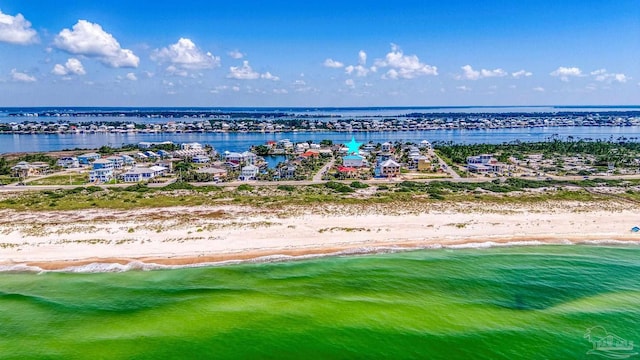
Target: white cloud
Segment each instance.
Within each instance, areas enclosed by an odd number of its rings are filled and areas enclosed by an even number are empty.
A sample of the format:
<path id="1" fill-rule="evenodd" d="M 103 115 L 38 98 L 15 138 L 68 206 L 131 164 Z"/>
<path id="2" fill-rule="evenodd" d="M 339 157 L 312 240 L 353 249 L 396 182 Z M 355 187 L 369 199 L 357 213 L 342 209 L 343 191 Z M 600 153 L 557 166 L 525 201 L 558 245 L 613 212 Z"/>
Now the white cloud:
<path id="1" fill-rule="evenodd" d="M 30 83 L 31 82 L 36 82 L 37 80 L 35 77 L 22 72 L 18 72 L 15 68 L 11 70 L 11 77 L 13 81 L 18 82 Z"/>
<path id="2" fill-rule="evenodd" d="M 472 90 L 471 88 L 463 85 L 464 86 L 459 86 L 455 88 L 459 90 L 462 91 L 467 92 Z"/>
<path id="3" fill-rule="evenodd" d="M 340 68 L 344 67 L 344 64 L 342 62 L 336 61 L 330 58 L 328 58 L 324 61 L 323 65 L 326 67 L 335 68 Z"/>
<path id="4" fill-rule="evenodd" d="M 498 68 L 493 70 L 482 69 L 478 71 L 473 69 L 471 65 L 466 65 L 461 67 L 463 74 L 457 75 L 455 78 L 459 80 L 463 79 L 470 80 L 477 80 L 482 78 L 499 77 L 503 77 L 508 75 L 508 73 L 502 69 Z"/>
<path id="5" fill-rule="evenodd" d="M 26 45 L 34 43 L 38 41 L 37 32 L 31 28 L 31 23 L 25 19 L 22 14 L 18 14 L 15 16 L 4 14 L 0 9 L 0 42 L 22 45 Z"/>
<path id="6" fill-rule="evenodd" d="M 555 77 L 559 77 L 561 81 L 568 82 L 570 77 L 580 77 L 582 76 L 582 72 L 579 68 L 575 67 L 559 67 L 559 68 L 550 73 L 550 75 Z"/>
<path id="7" fill-rule="evenodd" d="M 229 68 L 230 72 L 226 77 L 241 80 L 252 80 L 260 78 L 275 81 L 279 80 L 279 77 L 275 76 L 268 72 L 261 74 L 253 70 L 251 66 L 249 65 L 249 61 L 245 60 L 242 66 L 237 67 L 233 67 L 233 66 Z"/>
<path id="8" fill-rule="evenodd" d="M 188 71 L 183 69 L 179 69 L 174 65 L 169 65 L 165 70 L 168 74 L 177 76 L 186 77 L 189 75 Z"/>
<path id="9" fill-rule="evenodd" d="M 204 52 L 197 47 L 193 41 L 187 38 L 180 38 L 177 42 L 161 49 L 156 49 L 151 56 L 152 60 L 160 62 L 168 62 L 176 67 L 189 70 L 206 69 L 216 67 L 220 65 L 220 58 L 211 54 L 210 52 Z"/>
<path id="10" fill-rule="evenodd" d="M 54 45 L 58 48 L 73 54 L 83 55 L 96 58 L 106 65 L 114 68 L 127 67 L 138 67 L 140 59 L 130 49 L 122 49 L 118 41 L 110 34 L 104 31 L 100 25 L 89 22 L 85 20 L 80 20 L 73 26 L 73 30 L 64 29 L 54 38 Z"/>
<path id="11" fill-rule="evenodd" d="M 60 76 L 75 75 L 85 75 L 86 72 L 81 61 L 75 58 L 69 58 L 64 65 L 60 64 L 55 64 L 51 72 L 52 74 Z"/>
<path id="12" fill-rule="evenodd" d="M 238 50 L 236 49 L 231 51 L 230 51 L 226 54 L 229 54 L 227 55 L 234 59 L 242 59 L 244 56 L 244 54 Z"/>
<path id="13" fill-rule="evenodd" d="M 396 79 L 400 78 L 405 79 L 412 79 L 419 76 L 430 75 L 438 75 L 437 67 L 422 63 L 416 55 L 404 55 L 403 51 L 395 44 L 391 44 L 391 51 L 385 55 L 385 59 L 378 59 L 375 64 L 376 67 L 391 67 L 383 77 L 384 78 Z"/>
<path id="14" fill-rule="evenodd" d="M 355 74 L 360 77 L 364 77 L 368 74 L 370 70 L 365 67 L 361 65 L 355 65 L 357 66 L 350 65 L 345 67 L 345 72 L 350 75 L 355 71 Z"/>
<path id="15" fill-rule="evenodd" d="M 539 87 L 535 87 L 531 90 L 538 92 L 545 92 L 545 89 L 543 87 L 537 86 Z"/>
<path id="16" fill-rule="evenodd" d="M 288 94 L 288 91 L 285 89 L 273 89 L 273 93 L 276 94 Z"/>
<path id="17" fill-rule="evenodd" d="M 360 50 L 358 54 L 358 64 L 364 66 L 366 63 L 367 59 L 367 55 L 365 51 L 361 50 Z"/>
<path id="18" fill-rule="evenodd" d="M 523 69 L 523 70 L 518 71 L 511 74 L 513 78 L 515 78 L 517 79 L 521 77 L 529 77 L 533 75 L 532 73 Z"/>
<path id="19" fill-rule="evenodd" d="M 354 80 L 352 79 L 347 79 L 346 81 L 345 79 L 345 84 L 347 87 L 354 88 L 355 86 Z"/>
<path id="20" fill-rule="evenodd" d="M 130 72 L 126 74 L 125 78 L 131 81 L 136 81 L 138 80 L 136 75 L 134 73 Z"/>
<path id="21" fill-rule="evenodd" d="M 626 74 L 620 73 L 608 73 L 606 69 L 600 69 L 591 72 L 590 75 L 594 76 L 596 81 L 606 82 L 611 83 L 615 81 L 621 83 L 627 82 L 630 78 L 625 75 Z"/>

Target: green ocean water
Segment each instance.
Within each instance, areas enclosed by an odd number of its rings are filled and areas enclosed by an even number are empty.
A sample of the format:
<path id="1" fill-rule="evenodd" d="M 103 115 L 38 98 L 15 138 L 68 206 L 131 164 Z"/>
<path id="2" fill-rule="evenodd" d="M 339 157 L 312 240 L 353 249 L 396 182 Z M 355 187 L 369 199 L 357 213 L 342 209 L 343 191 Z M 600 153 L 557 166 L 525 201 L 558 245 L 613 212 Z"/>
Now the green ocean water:
<path id="1" fill-rule="evenodd" d="M 276 263 L 251 263 L 216 267 L 113 273 L 0 273 L 0 358 L 15 359 L 223 359 L 228 358 L 317 359 L 375 359 L 602 359 L 606 357 L 586 353 L 594 347 L 584 335 L 586 330 L 595 326 L 640 345 L 640 246 L 531 246 L 478 249 L 441 249 L 358 256 L 332 257 Z"/>

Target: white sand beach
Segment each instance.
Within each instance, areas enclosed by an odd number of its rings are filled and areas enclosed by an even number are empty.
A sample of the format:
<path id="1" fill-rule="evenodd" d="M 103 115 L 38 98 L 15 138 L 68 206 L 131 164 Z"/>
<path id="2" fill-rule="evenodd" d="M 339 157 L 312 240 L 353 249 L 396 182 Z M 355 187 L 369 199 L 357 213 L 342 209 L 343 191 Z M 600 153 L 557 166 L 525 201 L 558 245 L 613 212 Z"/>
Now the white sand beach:
<path id="1" fill-rule="evenodd" d="M 240 206 L 155 208 L 125 211 L 100 209 L 79 211 L 18 212 L 7 210 L 0 211 L 0 265 L 5 269 L 21 264 L 35 266 L 45 269 L 59 269 L 91 263 L 115 263 L 124 264 L 134 261 L 171 265 L 180 265 L 249 259 L 279 255 L 294 256 L 343 252 L 368 252 L 380 248 L 397 248 L 487 246 L 504 244 L 573 243 L 606 241 L 617 242 L 640 242 L 640 233 L 630 232 L 632 227 L 640 224 L 640 210 L 627 203 L 558 201 L 551 203 L 504 205 L 478 203 L 435 203 L 354 205 L 350 206 L 290 207 L 279 209 L 269 209 Z"/>

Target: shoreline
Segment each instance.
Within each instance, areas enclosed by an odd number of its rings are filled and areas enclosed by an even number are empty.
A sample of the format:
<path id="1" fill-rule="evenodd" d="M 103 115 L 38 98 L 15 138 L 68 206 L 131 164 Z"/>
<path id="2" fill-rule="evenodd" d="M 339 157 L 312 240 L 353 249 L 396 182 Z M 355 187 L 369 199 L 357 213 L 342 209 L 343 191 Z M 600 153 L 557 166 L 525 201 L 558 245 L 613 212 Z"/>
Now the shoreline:
<path id="1" fill-rule="evenodd" d="M 101 258 L 97 257 L 77 260 L 65 260 L 41 262 L 37 261 L 12 264 L 0 263 L 0 273 L 58 272 L 67 273 L 95 273 L 164 270 L 222 266 L 250 263 L 265 263 L 284 262 L 342 256 L 361 256 L 427 250 L 449 249 L 453 250 L 472 249 L 482 249 L 499 247 L 568 246 L 578 245 L 589 246 L 640 246 L 640 239 L 621 238 L 601 240 L 595 238 L 575 240 L 545 239 L 493 239 L 484 241 L 476 239 L 467 241 L 459 240 L 454 242 L 402 243 L 377 244 L 373 246 L 363 247 L 322 248 L 271 251 L 267 250 L 243 253 L 233 253 L 212 255 L 173 257 L 111 258 Z"/>
<path id="2" fill-rule="evenodd" d="M 604 244 L 640 245 L 640 234 L 631 232 L 630 228 L 640 223 L 640 211 L 626 203 L 607 201 L 585 203 L 576 201 L 555 201 L 550 203 L 497 205 L 472 202 L 464 203 L 420 203 L 364 206 L 328 205 L 313 208 L 294 206 L 278 209 L 264 209 L 241 205 L 178 207 L 153 209 L 31 212 L 0 211 L 0 272 L 35 271 L 100 272 L 205 266 L 268 261 L 296 260 L 316 257 L 367 254 L 437 248 L 479 248 L 500 246 L 541 245 Z"/>

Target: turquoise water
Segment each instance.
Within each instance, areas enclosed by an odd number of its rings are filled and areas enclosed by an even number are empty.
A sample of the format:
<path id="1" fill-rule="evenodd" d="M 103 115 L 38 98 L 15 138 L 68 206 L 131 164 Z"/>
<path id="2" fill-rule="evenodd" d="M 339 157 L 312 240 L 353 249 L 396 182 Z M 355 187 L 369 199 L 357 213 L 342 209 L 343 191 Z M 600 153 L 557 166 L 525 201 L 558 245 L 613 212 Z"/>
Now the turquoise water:
<path id="1" fill-rule="evenodd" d="M 0 359 L 138 359 L 185 358 L 312 358 L 537 359 L 600 359 L 604 357 L 586 353 L 594 347 L 584 335 L 587 329 L 595 327 L 639 344 L 640 340 L 640 247 L 558 246 L 532 246 L 480 249 L 443 249 L 360 256 L 334 257 L 276 263 L 252 263 L 217 267 L 87 274 L 67 273 L 0 273 Z"/>

